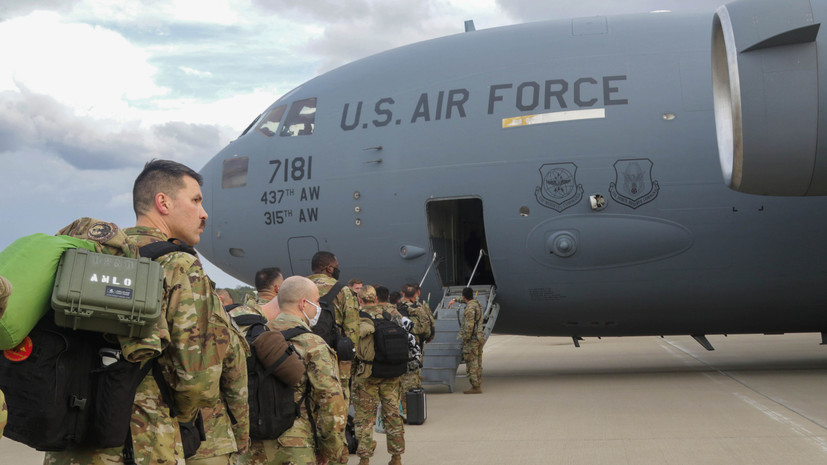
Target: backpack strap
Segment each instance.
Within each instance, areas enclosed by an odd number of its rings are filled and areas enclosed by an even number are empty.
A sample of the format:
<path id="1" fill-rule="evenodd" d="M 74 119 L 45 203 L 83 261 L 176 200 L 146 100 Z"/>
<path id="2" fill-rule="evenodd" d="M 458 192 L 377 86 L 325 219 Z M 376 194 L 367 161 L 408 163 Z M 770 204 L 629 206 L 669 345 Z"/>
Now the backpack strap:
<path id="1" fill-rule="evenodd" d="M 124 463 L 124 465 L 137 465 L 135 460 L 133 440 L 130 428 L 127 428 L 127 435 L 121 452 Z M 141 368 L 140 372 L 141 374 L 140 379 L 145 378 L 148 373 L 157 365 L 155 357 L 145 363 Z M 164 389 L 161 389 L 162 396 L 169 393 L 165 393 Z M 165 396 L 164 398 L 165 402 L 167 400 Z M 152 376 L 155 376 L 154 371 Z"/>
<path id="2" fill-rule="evenodd" d="M 311 425 L 314 441 L 314 450 L 318 451 L 319 449 L 317 433 L 317 426 L 311 409 L 309 393 L 310 389 L 310 383 L 308 378 L 308 380 L 303 397 L 296 405 L 296 417 L 300 417 L 300 406 L 303 400 L 305 406 L 308 413 L 308 419 Z"/>
<path id="3" fill-rule="evenodd" d="M 140 257 L 146 257 L 154 260 L 169 253 L 178 251 L 188 253 L 192 255 L 196 255 L 195 249 L 190 246 L 183 241 L 175 238 L 171 238 L 166 241 L 161 241 L 153 242 L 143 246 L 139 250 Z"/>
<path id="4" fill-rule="evenodd" d="M 284 336 L 285 340 L 291 340 L 301 334 L 308 333 L 312 332 L 301 326 L 297 326 L 292 328 L 282 331 L 282 335 Z"/>
<path id="5" fill-rule="evenodd" d="M 246 314 L 244 315 L 236 316 L 231 318 L 240 326 L 250 326 L 256 324 L 261 324 L 266 325 L 268 321 L 265 317 L 255 314 Z"/>
<path id="6" fill-rule="evenodd" d="M 164 401 L 168 405 L 170 413 L 170 417 L 177 417 L 179 413 L 175 404 L 171 387 L 167 382 L 164 376 L 160 365 L 158 362 L 156 357 L 146 363 L 151 366 L 152 374 L 161 393 L 161 396 Z"/>
<path id="7" fill-rule="evenodd" d="M 233 317 L 230 317 L 236 326 L 243 327 L 247 327 L 247 329 L 244 333 L 245 338 L 252 348 L 253 341 L 260 335 L 269 330 L 267 326 L 268 320 L 263 316 L 255 314 L 246 314 Z"/>
<path id="8" fill-rule="evenodd" d="M 308 417 L 313 433 L 315 451 L 318 450 L 317 425 L 313 417 L 313 413 L 311 407 L 309 393 L 311 387 L 309 377 L 302 397 L 296 404 L 296 417 L 300 417 L 300 412 L 301 404 L 304 403 L 308 413 Z M 292 328 L 282 331 L 285 340 L 289 341 L 299 335 L 312 332 L 301 326 L 297 326 Z M 289 354 L 290 350 L 295 348 L 291 345 L 282 358 L 286 358 Z M 330 291 L 325 297 L 331 294 Z M 338 287 L 341 289 L 342 285 Z M 334 296 L 338 294 L 338 290 L 337 292 Z M 277 364 L 282 362 L 278 361 Z"/>
<path id="9" fill-rule="evenodd" d="M 332 305 L 332 301 L 337 297 L 340 291 L 345 285 L 343 282 L 337 281 L 337 283 L 323 296 L 319 299 L 319 304 L 325 302 L 329 305 Z"/>

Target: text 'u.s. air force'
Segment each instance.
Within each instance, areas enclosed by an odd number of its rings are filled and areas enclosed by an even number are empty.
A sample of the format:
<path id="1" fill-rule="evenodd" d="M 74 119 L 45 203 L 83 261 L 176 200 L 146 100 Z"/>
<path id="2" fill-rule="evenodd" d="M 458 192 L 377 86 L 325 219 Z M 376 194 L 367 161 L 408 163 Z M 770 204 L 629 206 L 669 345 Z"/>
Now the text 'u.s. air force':
<path id="1" fill-rule="evenodd" d="M 627 79 L 626 74 L 597 77 L 582 77 L 574 80 L 554 79 L 516 83 L 503 83 L 490 85 L 487 90 L 487 116 L 502 111 L 521 113 L 541 111 L 560 111 L 628 104 L 628 99 L 624 97 L 623 84 Z M 374 101 L 361 101 L 344 103 L 339 127 L 346 132 L 357 129 L 380 128 L 388 126 L 464 118 L 468 116 L 468 107 L 473 98 L 481 98 L 464 87 L 421 93 L 410 111 L 404 111 L 403 107 L 411 108 L 409 102 L 398 102 L 396 98 L 388 96 L 378 98 Z"/>

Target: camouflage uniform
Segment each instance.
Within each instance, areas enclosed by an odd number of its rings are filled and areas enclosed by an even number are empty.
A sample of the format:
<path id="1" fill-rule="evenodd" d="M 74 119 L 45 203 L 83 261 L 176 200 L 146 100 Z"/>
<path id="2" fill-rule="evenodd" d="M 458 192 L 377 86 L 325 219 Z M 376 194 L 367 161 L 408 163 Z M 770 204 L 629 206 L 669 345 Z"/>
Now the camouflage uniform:
<path id="1" fill-rule="evenodd" d="M 238 465 L 268 465 L 274 458 L 275 451 L 277 446 L 275 439 L 265 440 L 250 438 L 250 448 L 244 453 L 238 454 Z M 247 295 L 243 304 L 232 309 L 230 312 L 232 318 L 250 314 L 264 317 L 258 301 L 254 295 Z M 242 326 L 239 328 L 246 337 L 249 326 Z"/>
<path id="2" fill-rule="evenodd" d="M 478 300 L 472 299 L 466 303 L 466 306 L 463 312 L 461 328 L 458 337 L 462 342 L 462 356 L 465 361 L 466 367 L 466 372 L 471 386 L 475 388 L 480 387 L 481 382 L 482 368 L 481 362 L 484 342 L 485 343 L 482 320 L 482 310 L 481 305 Z"/>
<path id="3" fill-rule="evenodd" d="M 355 436 L 358 442 L 357 455 L 361 458 L 368 458 L 373 456 L 376 446 L 376 441 L 372 438 L 376 417 L 377 407 L 381 402 L 381 415 L 384 428 L 387 434 L 387 452 L 392 455 L 401 455 L 405 451 L 404 428 L 401 415 L 399 411 L 399 397 L 401 377 L 393 378 L 379 378 L 364 375 L 368 373 L 357 369 L 357 375 L 354 382 L 353 396 Z M 402 315 L 394 308 L 380 304 L 371 304 L 363 306 L 362 310 L 375 318 L 382 318 L 383 310 L 391 314 L 393 321 L 401 326 Z M 372 332 L 361 337 L 373 337 Z"/>
<path id="4" fill-rule="evenodd" d="M 161 316 L 152 335 L 142 339 L 119 337 L 123 358 L 133 362 L 144 362 L 156 357 L 169 384 L 179 413 L 179 418 L 170 417 L 169 407 L 164 401 L 160 390 L 151 373 L 139 384 L 133 406 L 131 425 L 135 462 L 139 465 L 181 465 L 185 464 L 178 421 L 192 421 L 200 407 L 214 406 L 221 400 L 219 395 L 222 373 L 222 363 L 229 348 L 231 330 L 228 319 L 197 257 L 184 252 L 173 252 L 159 258 L 165 277 Z M 96 450 L 86 449 L 46 453 L 44 465 L 110 465 L 123 463 L 122 447 Z M 136 227 L 123 230 L 138 246 L 168 239 L 163 233 L 155 228 Z M 241 430 L 248 428 L 248 418 L 246 414 L 237 418 Z M 74 224 L 59 233 L 70 235 L 81 226 Z"/>
<path id="5" fill-rule="evenodd" d="M 231 327 L 229 342 L 223 363 L 220 384 L 222 401 L 212 407 L 205 407 L 201 409 L 206 435 L 206 440 L 202 442 L 195 455 L 187 460 L 188 465 L 220 463 L 232 463 L 229 456 L 237 452 L 242 453 L 247 452 L 249 445 L 249 408 L 246 358 L 250 355 L 249 348 L 243 335 L 237 327 L 231 323 Z M 226 460 L 214 461 L 204 460 L 226 456 Z M 219 301 L 217 308 L 226 315 Z"/>
<path id="6" fill-rule="evenodd" d="M 424 359 L 424 353 L 425 343 L 433 339 L 432 328 L 433 317 L 427 303 L 420 301 L 415 302 L 405 302 L 409 316 L 414 325 L 412 331 L 416 338 Z M 421 387 L 422 383 L 421 366 L 415 370 L 409 371 L 401 377 L 400 390 L 400 397 L 403 410 L 403 414 L 407 412 L 406 394 L 409 390 Z"/>
<path id="7" fill-rule="evenodd" d="M 5 427 L 7 423 L 8 410 L 4 395 L 2 391 L 0 391 L 0 438 L 2 438 L 2 434 Z"/>
<path id="8" fill-rule="evenodd" d="M 319 336 L 311 333 L 303 333 L 290 340 L 305 363 L 306 373 L 299 384 L 294 387 L 294 398 L 296 402 L 300 401 L 309 385 L 309 401 L 312 412 L 308 412 L 306 402 L 301 402 L 300 415 L 291 427 L 276 440 L 276 448 L 272 450 L 265 444 L 267 463 L 271 465 L 316 465 L 316 455 L 323 460 L 347 463 L 347 448 L 344 439 L 344 432 L 347 416 L 347 404 L 342 393 L 335 353 Z M 299 326 L 310 329 L 306 322 L 300 317 L 287 313 L 281 313 L 267 325 L 273 330 L 283 331 Z M 311 413 L 315 422 L 315 435 L 309 419 Z"/>
<path id="9" fill-rule="evenodd" d="M 336 324 L 340 326 L 344 335 L 351 339 L 355 346 L 358 340 L 359 315 L 359 304 L 350 287 L 344 286 L 332 302 L 334 311 Z M 346 403 L 350 405 L 352 366 L 352 361 L 340 361 L 338 364 L 340 380 Z M 334 278 L 321 274 L 316 274 L 307 277 L 317 285 L 320 296 L 324 296 L 337 282 Z"/>

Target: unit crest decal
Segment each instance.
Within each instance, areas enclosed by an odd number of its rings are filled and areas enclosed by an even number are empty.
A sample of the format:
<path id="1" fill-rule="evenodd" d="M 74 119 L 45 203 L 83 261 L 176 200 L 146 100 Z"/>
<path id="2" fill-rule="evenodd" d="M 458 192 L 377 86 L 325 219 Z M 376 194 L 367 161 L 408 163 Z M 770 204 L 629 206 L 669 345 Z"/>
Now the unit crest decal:
<path id="1" fill-rule="evenodd" d="M 572 163 L 556 163 L 552 164 L 543 164 L 539 169 L 541 176 L 541 182 L 535 191 L 535 195 L 538 202 L 545 207 L 561 212 L 580 202 L 583 196 L 583 188 L 582 184 L 577 184 L 576 179 L 577 166 Z"/>
<path id="2" fill-rule="evenodd" d="M 612 198 L 619 203 L 635 209 L 655 199 L 660 191 L 658 181 L 652 181 L 652 174 L 653 162 L 648 159 L 622 159 L 615 162 L 616 181 L 609 184 L 609 190 Z"/>

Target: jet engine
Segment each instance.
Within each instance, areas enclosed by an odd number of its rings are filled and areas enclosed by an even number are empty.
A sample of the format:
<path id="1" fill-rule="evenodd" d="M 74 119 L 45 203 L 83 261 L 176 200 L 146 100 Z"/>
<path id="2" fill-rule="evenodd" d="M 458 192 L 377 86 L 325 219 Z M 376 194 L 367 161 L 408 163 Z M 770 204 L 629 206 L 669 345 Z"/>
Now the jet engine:
<path id="1" fill-rule="evenodd" d="M 720 162 L 725 183 L 737 191 L 754 194 L 788 196 L 827 195 L 827 118 L 819 118 L 822 107 L 827 117 L 827 99 L 822 100 L 819 87 L 822 70 L 827 75 L 827 45 L 824 38 L 818 36 L 821 21 L 827 18 L 827 2 L 804 0 L 746 0 L 726 4 L 717 10 L 713 19 L 712 42 L 712 63 L 714 108 Z M 825 141 L 820 141 L 820 134 L 825 134 Z"/>

